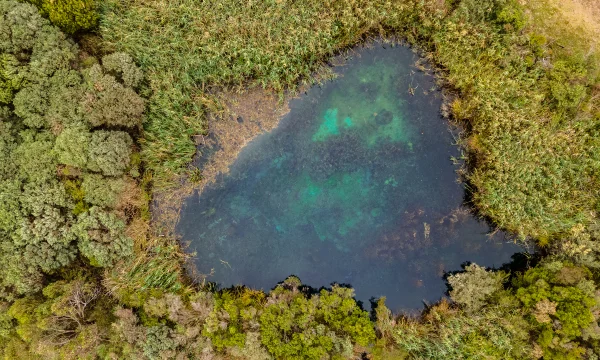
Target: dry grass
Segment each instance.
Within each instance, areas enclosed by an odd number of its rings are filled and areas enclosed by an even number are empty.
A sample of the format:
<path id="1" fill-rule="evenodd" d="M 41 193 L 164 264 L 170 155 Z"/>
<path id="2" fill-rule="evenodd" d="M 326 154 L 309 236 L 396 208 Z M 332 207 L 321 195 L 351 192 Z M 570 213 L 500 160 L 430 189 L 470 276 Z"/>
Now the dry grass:
<path id="1" fill-rule="evenodd" d="M 137 181 L 131 178 L 127 177 L 124 180 L 124 185 L 122 190 L 118 197 L 115 209 L 123 214 L 125 218 L 131 218 L 135 217 L 138 212 L 146 203 L 143 195 L 143 191 Z"/>
<path id="2" fill-rule="evenodd" d="M 219 174 L 227 174 L 230 166 L 244 147 L 257 136 L 265 132 L 269 132 L 277 126 L 280 120 L 289 110 L 287 104 L 289 97 L 280 102 L 278 94 L 258 87 L 254 87 L 248 91 L 225 93 L 219 95 L 228 112 L 227 116 L 213 116 L 209 118 L 209 134 L 218 140 L 220 148 L 202 169 L 202 186 L 215 182 Z M 209 139 L 205 146 L 216 146 Z"/>
<path id="3" fill-rule="evenodd" d="M 575 47 L 587 48 L 587 54 L 599 50 L 600 40 L 600 1 L 596 0 L 521 0 L 522 4 L 529 10 L 529 14 L 531 18 L 530 22 L 535 31 L 542 32 L 552 41 L 556 41 L 566 48 Z M 567 40 L 574 37 L 576 38 L 575 44 Z"/>

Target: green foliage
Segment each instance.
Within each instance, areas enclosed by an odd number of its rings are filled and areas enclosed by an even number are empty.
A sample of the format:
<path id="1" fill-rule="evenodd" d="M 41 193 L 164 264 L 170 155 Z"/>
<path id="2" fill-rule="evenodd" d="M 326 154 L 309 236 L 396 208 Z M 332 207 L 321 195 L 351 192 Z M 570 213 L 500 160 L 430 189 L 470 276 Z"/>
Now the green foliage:
<path id="1" fill-rule="evenodd" d="M 506 275 L 502 272 L 498 272 L 486 271 L 484 267 L 479 266 L 476 264 L 472 264 L 465 267 L 465 272 L 463 272 L 449 276 L 448 282 L 452 289 L 450 293 L 452 300 L 459 304 L 464 306 L 465 310 L 469 312 L 475 312 L 480 310 L 485 304 L 489 297 L 496 292 L 502 289 L 504 280 L 506 279 Z"/>
<path id="2" fill-rule="evenodd" d="M 57 281 L 45 287 L 41 295 L 36 297 L 25 297 L 14 302 L 8 310 L 7 314 L 17 323 L 16 332 L 23 342 L 37 345 L 31 348 L 37 355 L 57 357 L 63 359 L 76 359 L 87 358 L 94 355 L 101 338 L 106 334 L 107 329 L 97 326 L 100 324 L 94 316 L 95 311 L 106 306 L 107 301 L 98 285 L 80 280 L 73 281 Z"/>
<path id="3" fill-rule="evenodd" d="M 344 358 L 352 358 L 353 343 L 366 346 L 375 340 L 375 333 L 367 312 L 360 309 L 353 298 L 353 290 L 334 285 L 331 291 L 323 290 L 320 293 L 309 298 L 299 290 L 299 285 L 296 278 L 288 278 L 284 283 L 271 292 L 266 305 L 260 317 L 260 330 L 263 343 L 269 352 L 277 359 L 320 359 L 329 355 L 340 356 Z"/>
<path id="4" fill-rule="evenodd" d="M 568 59 L 555 61 L 552 69 L 549 73 L 549 85 L 551 94 L 555 102 L 555 106 L 560 116 L 562 114 L 570 115 L 574 112 L 586 96 L 586 89 L 585 85 L 587 73 L 586 64 L 582 61 L 577 61 L 577 59 Z"/>
<path id="5" fill-rule="evenodd" d="M 516 359 L 523 359 L 532 358 L 533 350 L 529 344 L 529 332 L 530 328 L 519 312 L 509 307 L 487 307 L 477 313 L 468 314 L 449 308 L 447 303 L 443 302 L 428 310 L 423 322 L 419 323 L 411 320 L 400 319 L 394 329 L 393 336 L 397 346 L 409 354 L 411 358 L 422 359 Z"/>
<path id="6" fill-rule="evenodd" d="M 57 154 L 58 160 L 61 164 L 69 165 L 74 167 L 85 168 L 88 161 L 88 149 L 91 139 L 91 133 L 83 126 L 76 127 L 70 127 L 63 130 L 56 139 L 54 150 Z"/>
<path id="7" fill-rule="evenodd" d="M 23 69 L 18 59 L 12 54 L 3 54 L 0 57 L 0 103 L 4 104 L 8 104 L 12 103 L 14 93 L 19 90 L 24 79 Z"/>
<path id="8" fill-rule="evenodd" d="M 525 14 L 523 9 L 516 0 L 505 1 L 502 5 L 499 11 L 496 12 L 496 21 L 501 24 L 506 28 L 511 31 L 516 30 L 521 30 L 525 27 L 526 23 L 526 19 Z"/>
<path id="9" fill-rule="evenodd" d="M 211 339 L 213 346 L 218 350 L 222 351 L 229 347 L 243 347 L 246 339 L 246 333 L 250 330 L 257 330 L 255 325 L 258 319 L 258 309 L 264 297 L 264 293 L 244 288 L 232 291 L 226 290 L 216 294 L 213 308 L 205 323 L 203 335 Z"/>
<path id="10" fill-rule="evenodd" d="M 99 130 L 92 133 L 88 153 L 88 169 L 99 172 L 107 176 L 116 176 L 123 175 L 129 166 L 133 142 L 127 133 L 118 131 L 113 131 Z"/>
<path id="11" fill-rule="evenodd" d="M 555 242 L 551 250 L 555 258 L 565 261 L 571 261 L 581 266 L 588 268 L 596 273 L 600 268 L 600 243 L 596 239 L 600 238 L 600 224 L 594 224 L 586 228 L 580 224 L 572 228 L 570 234 L 559 242 Z"/>
<path id="12" fill-rule="evenodd" d="M 118 198 L 125 185 L 124 179 L 118 178 L 107 178 L 97 174 L 85 174 L 82 185 L 82 189 L 85 193 L 84 197 L 86 202 L 93 205 L 112 208 L 117 205 Z"/>
<path id="13" fill-rule="evenodd" d="M 131 306 L 141 307 L 149 296 L 156 292 L 161 294 L 165 292 L 177 293 L 185 289 L 183 270 L 183 265 L 188 257 L 177 244 L 165 245 L 164 241 L 157 242 L 155 239 L 145 252 L 139 253 L 112 268 L 107 279 L 107 283 L 121 303 Z"/>
<path id="14" fill-rule="evenodd" d="M 9 181 L 11 180 L 8 180 L 0 182 L 0 231 L 3 231 L 8 234 L 16 232 L 20 224 L 20 220 L 23 215 L 20 204 L 21 182 L 17 180 Z"/>
<path id="15" fill-rule="evenodd" d="M 172 330 L 164 325 L 157 325 L 157 326 L 146 327 L 146 340 L 143 346 L 143 354 L 149 359 L 160 359 L 160 353 L 167 351 L 172 351 L 176 349 L 176 345 L 175 341 L 170 337 Z"/>
<path id="16" fill-rule="evenodd" d="M 27 69 L 22 69 L 27 80 L 33 82 L 43 81 L 57 70 L 70 68 L 70 61 L 75 60 L 76 52 L 76 46 L 62 33 L 56 28 L 48 25 L 48 21 L 42 18 L 34 6 L 26 4 L 21 4 L 15 1 L 5 0 L 0 4 L 0 11 L 4 17 L 2 24 L 3 35 L 0 39 L 0 48 L 3 54 L 14 54 L 23 64 L 32 63 Z"/>
<path id="17" fill-rule="evenodd" d="M 94 206 L 88 211 L 78 216 L 77 222 L 73 227 L 73 232 L 78 238 L 78 246 L 81 254 L 87 258 L 93 266 L 107 267 L 112 265 L 121 258 L 126 257 L 132 254 L 133 243 L 131 239 L 124 235 L 125 223 L 113 213 L 107 212 L 98 207 Z"/>
<path id="18" fill-rule="evenodd" d="M 54 145 L 54 137 L 48 132 L 37 132 L 33 130 L 25 130 L 20 133 L 22 140 L 13 153 L 13 158 L 19 169 L 19 175 L 27 181 L 40 184 L 55 179 L 58 162 L 52 150 Z"/>
<path id="19" fill-rule="evenodd" d="M 108 116 L 103 106 L 94 106 L 90 111 L 85 100 L 102 90 L 88 88 L 88 71 L 79 70 L 77 46 L 41 16 L 32 5 L 3 0 L 0 4 L 2 15 L 0 26 L 0 100 L 6 105 L 0 109 L 0 297 L 11 301 L 20 296 L 33 294 L 42 288 L 47 273 L 59 278 L 59 272 L 73 265 L 79 253 L 96 266 L 109 266 L 132 253 L 132 241 L 124 235 L 126 222 L 110 211 L 115 204 L 124 180 L 116 178 L 104 179 L 100 175 L 82 173 L 89 168 L 113 176 L 122 174 L 128 168 L 133 142 L 127 133 L 98 129 L 91 133 L 86 117 L 92 116 L 98 119 Z M 144 102 L 130 89 L 98 67 L 94 69 L 125 98 L 118 104 L 136 103 L 135 118 L 129 117 L 125 122 L 140 121 Z M 117 54 L 108 63 L 115 76 L 139 82 L 140 72 L 126 56 Z M 56 10 L 67 17 L 69 2 L 52 2 Z M 90 209 L 90 205 L 102 205 L 106 210 Z M 95 331 L 90 327 L 82 333 Z M 86 5 L 81 1 L 73 6 Z M 104 106 L 111 107 L 110 101 Z"/>
<path id="20" fill-rule="evenodd" d="M 544 352 L 544 358 L 551 359 L 578 359 L 586 351 L 577 340 L 582 337 L 583 330 L 590 326 L 595 320 L 592 309 L 596 304 L 594 283 L 590 280 L 591 274 L 587 269 L 555 261 L 546 263 L 541 266 L 531 269 L 515 280 L 514 286 L 518 288 L 516 295 L 529 315 L 528 319 L 538 334 L 537 342 Z"/>
<path id="21" fill-rule="evenodd" d="M 75 203 L 75 204 L 72 210 L 73 215 L 78 215 L 88 210 L 90 206 L 84 200 L 85 196 L 85 192 L 82 188 L 82 182 L 79 180 L 72 180 L 68 179 L 64 181 L 64 188 Z"/>
<path id="22" fill-rule="evenodd" d="M 138 68 L 129 54 L 123 53 L 113 53 L 102 57 L 102 66 L 105 71 L 121 81 L 126 87 L 135 88 L 139 87 L 143 79 L 143 72 Z"/>
<path id="23" fill-rule="evenodd" d="M 82 104 L 85 119 L 94 127 L 103 126 L 114 126 L 135 127 L 140 125 L 144 107 L 144 101 L 131 87 L 127 87 L 118 82 L 116 78 L 104 72 L 100 65 L 96 64 L 84 72 L 87 85 L 87 90 Z M 117 76 L 121 76 L 126 84 L 137 85 L 141 78 L 141 73 L 126 54 L 115 54 L 108 58 L 108 62 L 104 58 L 102 63 L 108 63 L 110 70 L 115 71 Z"/>
<path id="24" fill-rule="evenodd" d="M 0 117 L 0 181 L 8 179 L 12 177 L 17 169 L 11 154 L 16 147 L 15 135 L 13 131 L 13 127 L 10 122 L 5 122 L 6 118 L 2 113 L 8 112 L 6 108 L 1 108 Z"/>
<path id="25" fill-rule="evenodd" d="M 65 33 L 72 34 L 91 30 L 97 26 L 99 17 L 98 14 L 97 4 L 95 0 L 27 0 L 37 6 L 43 14 L 48 17 L 52 24 L 62 29 Z"/>

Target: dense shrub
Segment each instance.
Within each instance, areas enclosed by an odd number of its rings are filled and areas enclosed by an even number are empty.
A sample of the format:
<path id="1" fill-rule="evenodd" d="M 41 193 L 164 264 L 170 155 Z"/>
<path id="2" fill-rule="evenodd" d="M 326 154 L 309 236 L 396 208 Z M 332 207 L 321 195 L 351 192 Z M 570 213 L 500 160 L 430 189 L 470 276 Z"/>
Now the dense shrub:
<path id="1" fill-rule="evenodd" d="M 366 346 L 375 340 L 375 333 L 367 312 L 360 309 L 353 297 L 353 289 L 345 288 L 334 285 L 331 291 L 323 290 L 317 295 L 309 298 L 299 290 L 300 284 L 297 278 L 291 277 L 272 291 L 260 319 L 260 329 L 262 341 L 266 348 L 278 359 L 320 359 L 330 354 L 335 354 L 344 358 L 351 358 L 353 354 L 353 344 Z"/>
<path id="2" fill-rule="evenodd" d="M 530 326 L 523 318 L 519 310 L 506 306 L 490 306 L 476 313 L 465 313 L 455 308 L 443 301 L 428 309 L 420 321 L 399 318 L 390 331 L 394 345 L 409 355 L 408 358 L 425 359 L 495 359 L 499 360 L 510 359 L 533 359 L 534 350 L 529 341 Z"/>
<path id="3" fill-rule="evenodd" d="M 595 284 L 591 279 L 591 273 L 587 269 L 556 261 L 546 263 L 528 271 L 515 280 L 516 296 L 528 314 L 528 319 L 538 334 L 537 343 L 543 351 L 545 359 L 577 359 L 585 354 L 585 349 L 578 340 L 582 338 L 585 331 L 597 320 L 591 310 L 597 305 Z M 600 336 L 599 332 L 596 336 Z"/>
<path id="4" fill-rule="evenodd" d="M 107 267 L 112 265 L 121 258 L 126 257 L 132 254 L 133 241 L 124 234 L 125 224 L 116 214 L 104 211 L 97 207 L 92 207 L 86 212 L 79 215 L 76 223 L 73 227 L 73 232 L 78 238 L 78 246 L 82 255 L 88 259 L 93 266 Z"/>
<path id="5" fill-rule="evenodd" d="M 65 33 L 72 34 L 83 31 L 88 31 L 96 27 L 98 23 L 98 12 L 96 0 L 27 0 L 38 7 L 43 15 L 48 17 L 52 24 L 62 29 Z"/>
<path id="6" fill-rule="evenodd" d="M 467 311 L 472 312 L 479 311 L 487 302 L 490 296 L 502 288 L 506 275 L 502 272 L 498 272 L 486 271 L 486 269 L 475 264 L 471 264 L 466 267 L 464 272 L 452 275 L 448 277 L 448 282 L 451 288 L 450 295 L 453 300 L 457 303 L 464 306 Z"/>
<path id="7" fill-rule="evenodd" d="M 125 181 L 119 178 L 129 167 L 133 141 L 126 132 L 101 129 L 91 130 L 91 126 L 108 125 L 136 126 L 142 121 L 143 101 L 125 82 L 137 86 L 142 76 L 129 57 L 118 54 L 109 56 L 107 62 L 113 75 L 106 74 L 99 65 L 86 69 L 79 69 L 77 46 L 41 16 L 33 6 L 12 1 L 0 1 L 0 63 L 1 101 L 8 106 L 0 108 L 0 239 L 0 296 L 7 299 L 41 290 L 45 274 L 54 274 L 69 266 L 73 266 L 79 253 L 94 266 L 106 267 L 132 254 L 132 240 L 125 236 L 126 218 L 110 210 L 115 204 Z M 76 6 L 88 6 L 89 2 L 51 2 L 54 7 L 50 15 L 68 17 L 76 13 Z M 105 100 L 89 100 L 95 96 L 102 99 L 104 90 L 120 97 L 119 101 Z M 127 109 L 116 113 L 106 112 L 118 104 Z M 97 174 L 87 174 L 88 170 L 112 176 L 108 180 Z M 120 124 L 113 123 L 114 116 L 126 119 Z M 110 84 L 112 88 L 103 90 L 99 84 Z M 100 83 L 89 82 L 95 75 Z M 103 210 L 92 205 L 104 206 Z"/>
<path id="8" fill-rule="evenodd" d="M 117 176 L 122 175 L 129 166 L 133 143 L 130 137 L 127 133 L 123 132 L 99 130 L 92 133 L 89 148 L 89 160 L 87 166 L 90 170 L 100 172 L 108 176 Z"/>
<path id="9" fill-rule="evenodd" d="M 84 117 L 93 127 L 104 126 L 117 126 L 132 127 L 139 126 L 144 108 L 144 102 L 131 87 L 124 86 L 112 75 L 105 74 L 100 65 L 96 64 L 85 72 L 87 88 L 83 103 Z M 108 64 L 109 69 L 116 72 L 115 76 L 120 76 L 125 85 L 136 86 L 139 82 L 142 76 L 129 57 L 123 54 L 117 54 L 103 58 L 103 64 Z"/>
<path id="10" fill-rule="evenodd" d="M 65 128 L 58 136 L 54 146 L 54 150 L 56 153 L 61 164 L 68 165 L 79 168 L 85 168 L 88 162 L 88 149 L 91 139 L 91 134 L 85 126 Z"/>
<path id="11" fill-rule="evenodd" d="M 86 202 L 90 204 L 105 207 L 114 208 L 117 204 L 118 198 L 125 185 L 125 181 L 120 178 L 108 178 L 95 174 L 88 174 L 84 176 L 82 184 L 82 189 L 85 195 L 84 196 Z"/>

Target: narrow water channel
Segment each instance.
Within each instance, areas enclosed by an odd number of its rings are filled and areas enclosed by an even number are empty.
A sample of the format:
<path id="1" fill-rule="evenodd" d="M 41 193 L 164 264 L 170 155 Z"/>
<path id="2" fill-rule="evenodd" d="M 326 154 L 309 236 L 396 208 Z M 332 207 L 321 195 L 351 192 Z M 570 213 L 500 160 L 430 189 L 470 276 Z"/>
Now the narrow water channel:
<path id="1" fill-rule="evenodd" d="M 499 266 L 521 249 L 508 241 L 502 232 L 490 237 L 488 225 L 475 219 L 463 206 L 464 187 L 456 181 L 458 166 L 450 160 L 460 156 L 447 122 L 440 116 L 441 92 L 436 88 L 433 76 L 417 69 L 414 65 L 418 58 L 408 47 L 377 46 L 360 50 L 343 66 L 337 67 L 338 78 L 321 86 L 316 86 L 290 104 L 291 111 L 272 132 L 259 136 L 243 149 L 228 175 L 202 192 L 186 199 L 177 228 L 184 240 L 191 241 L 190 251 L 197 251 L 198 272 L 214 274 L 207 280 L 217 282 L 224 287 L 241 284 L 268 290 L 292 273 L 306 284 L 317 288 L 334 282 L 350 284 L 355 288 L 357 299 L 367 303 L 371 297 L 387 296 L 387 305 L 393 310 L 419 308 L 423 301 L 436 301 L 446 289 L 442 277 L 446 271 L 460 270 L 460 263 L 469 261 L 488 266 Z"/>

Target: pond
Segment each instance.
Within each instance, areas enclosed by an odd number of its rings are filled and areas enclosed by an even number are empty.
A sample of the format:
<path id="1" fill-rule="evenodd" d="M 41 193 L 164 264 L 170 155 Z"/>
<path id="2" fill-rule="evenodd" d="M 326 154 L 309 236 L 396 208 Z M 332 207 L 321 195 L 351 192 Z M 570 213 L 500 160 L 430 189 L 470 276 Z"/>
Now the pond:
<path id="1" fill-rule="evenodd" d="M 457 180 L 458 164 L 450 159 L 461 157 L 452 132 L 440 114 L 441 94 L 432 75 L 417 69 L 414 64 L 420 59 L 409 47 L 378 45 L 356 51 L 342 66 L 335 67 L 337 78 L 320 86 L 315 86 L 290 103 L 290 111 L 273 131 L 259 136 L 245 147 L 230 168 L 230 172 L 216 183 L 187 199 L 183 207 L 177 229 L 183 239 L 191 242 L 190 250 L 197 252 L 196 264 L 199 272 L 213 275 L 207 279 L 226 287 L 237 284 L 268 290 L 293 273 L 311 287 L 327 286 L 333 282 L 349 284 L 355 288 L 356 298 L 367 304 L 371 297 L 387 296 L 387 305 L 393 310 L 421 308 L 423 301 L 434 302 L 445 292 L 444 272 L 459 270 L 461 263 L 469 261 L 488 266 L 499 266 L 510 260 L 512 254 L 522 250 L 499 232 L 491 237 L 489 225 L 474 218 L 463 205 L 466 190 Z"/>

